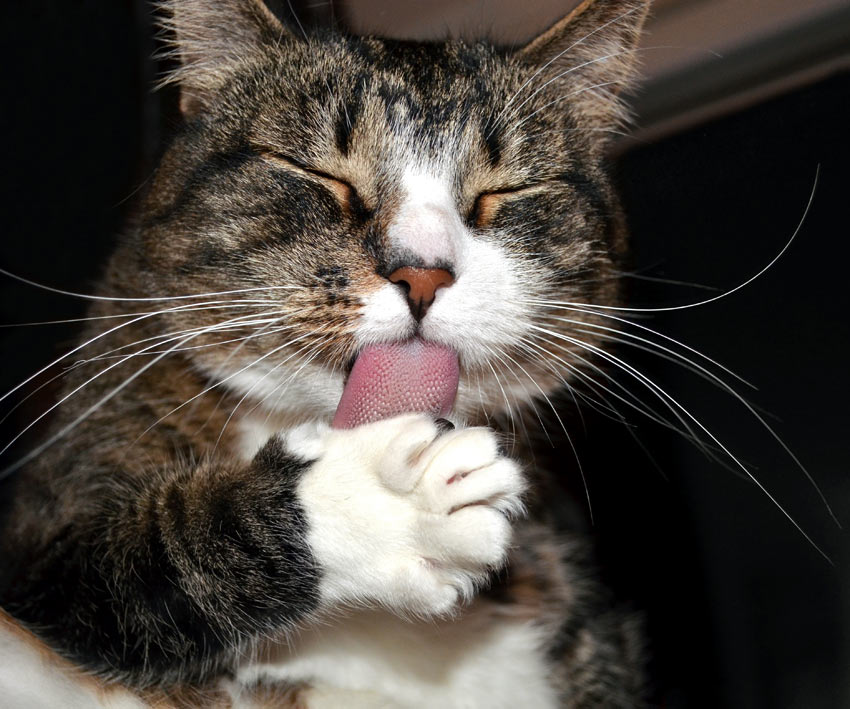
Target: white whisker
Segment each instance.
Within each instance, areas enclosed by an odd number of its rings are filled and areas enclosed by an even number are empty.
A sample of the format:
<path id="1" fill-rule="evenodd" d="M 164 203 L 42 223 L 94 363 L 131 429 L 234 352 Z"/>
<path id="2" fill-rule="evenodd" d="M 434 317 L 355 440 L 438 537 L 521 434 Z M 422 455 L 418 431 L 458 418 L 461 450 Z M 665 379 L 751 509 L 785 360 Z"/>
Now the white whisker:
<path id="1" fill-rule="evenodd" d="M 303 290 L 302 286 L 284 285 L 255 287 L 240 289 L 175 296 L 143 297 L 129 297 L 99 296 L 74 292 L 48 286 L 26 278 L 0 268 L 0 274 L 4 275 L 20 282 L 52 293 L 94 301 L 121 302 L 163 302 L 228 295 L 257 292 L 265 292 L 277 290 Z"/>
<path id="2" fill-rule="evenodd" d="M 302 362 L 286 379 L 269 392 L 258 402 L 252 408 L 248 413 L 251 413 L 266 402 L 279 389 L 275 402 L 268 410 L 265 422 L 268 422 L 274 409 L 278 408 L 281 400 L 285 394 L 291 382 L 296 379 L 304 368 L 314 361 L 323 348 L 332 338 L 326 337 L 307 350 L 306 358 Z M 307 345 L 296 350 L 295 356 L 300 358 Z"/>
<path id="3" fill-rule="evenodd" d="M 208 303 L 180 305 L 165 309 L 141 314 L 128 321 L 112 327 L 82 343 L 46 365 L 0 396 L 0 402 L 15 392 L 54 366 L 97 341 L 121 329 L 133 324 L 158 315 L 190 310 L 196 307 L 214 304 L 228 304 L 233 301 L 212 301 Z"/>
<path id="4" fill-rule="evenodd" d="M 200 326 L 180 331 L 165 333 L 126 344 L 102 354 L 81 361 L 75 364 L 82 364 L 116 358 L 125 357 L 114 353 L 151 341 L 160 340 L 153 345 L 162 344 L 182 335 L 203 330 L 207 333 L 214 333 L 234 331 L 243 331 L 248 327 L 265 324 L 270 325 L 282 321 L 281 316 L 250 320 L 244 320 L 236 319 L 219 324 L 207 326 Z M 251 334 L 220 341 L 189 346 L 169 351 L 176 352 L 183 352 L 217 347 L 254 338 L 254 334 Z M 130 356 L 159 354 L 159 351 L 145 348 L 145 351 L 132 352 Z"/>
<path id="5" fill-rule="evenodd" d="M 145 435 L 157 425 L 184 407 L 215 389 L 225 384 L 232 379 L 264 359 L 289 346 L 290 346 L 307 335 L 305 335 L 282 344 L 276 347 L 264 355 L 256 359 L 249 364 L 233 373 L 223 379 L 218 379 L 212 384 L 179 405 L 161 417 L 144 431 L 140 435 L 130 446 L 134 445 L 141 437 Z M 288 327 L 279 330 L 289 329 Z M 250 339 L 250 336 L 244 339 Z"/>
<path id="6" fill-rule="evenodd" d="M 800 232 L 809 214 L 814 198 L 819 178 L 820 166 L 818 164 L 812 188 L 802 216 L 791 236 L 782 248 L 771 260 L 767 265 L 738 285 L 717 295 L 710 298 L 686 304 L 675 306 L 666 306 L 650 308 L 631 308 L 619 306 L 606 306 L 577 302 L 540 301 L 541 304 L 564 305 L 583 307 L 593 310 L 613 311 L 639 313 L 653 313 L 677 311 L 704 306 L 730 296 L 754 282 L 772 268 L 776 263 L 788 250 Z"/>
<path id="7" fill-rule="evenodd" d="M 550 308 L 574 311 L 605 318 L 639 329 L 662 339 L 686 350 L 701 358 L 752 389 L 757 389 L 756 386 L 729 368 L 696 349 L 676 339 L 634 321 L 608 313 L 598 312 L 590 308 L 562 305 L 555 305 L 547 301 L 527 301 L 532 304 Z M 630 338 L 642 341 L 648 344 L 657 344 L 621 329 L 607 327 L 592 323 L 551 316 L 555 320 L 591 327 L 595 329 L 610 331 Z M 668 352 L 678 357 L 683 356 L 669 349 L 664 348 Z M 687 360 L 691 365 L 698 366 L 693 361 Z"/>
<path id="8" fill-rule="evenodd" d="M 516 436 L 516 429 L 513 409 L 509 401 L 507 394 L 495 369 L 489 359 L 486 363 L 492 374 L 496 383 L 500 390 L 505 404 L 505 408 L 510 424 L 511 429 L 512 447 Z"/>
<path id="9" fill-rule="evenodd" d="M 606 339 L 640 349 L 682 366 L 708 381 L 741 403 L 746 409 L 766 431 L 779 445 L 804 475 L 813 488 L 835 523 L 841 529 L 840 523 L 825 495 L 809 471 L 785 442 L 756 409 L 752 403 L 748 401 L 730 385 L 702 366 L 658 344 L 642 338 L 633 337 L 652 346 L 643 346 L 629 340 L 608 335 Z M 652 348 L 660 349 L 670 354 L 664 355 Z M 586 334 L 594 334 L 585 330 Z M 579 327 L 578 332 L 583 332 Z"/>
<path id="10" fill-rule="evenodd" d="M 4 453 L 31 428 L 70 398 L 94 381 L 113 369 L 123 364 L 148 349 L 159 346 L 167 342 L 183 338 L 180 343 L 162 353 L 126 381 L 131 381 L 140 373 L 153 363 L 174 352 L 182 342 L 188 341 L 213 330 L 218 326 L 214 325 L 191 331 L 187 338 L 182 336 L 187 333 L 182 332 L 164 342 L 160 341 L 151 344 L 142 350 L 125 356 L 101 370 L 61 398 L 27 425 L 0 450 L 0 456 Z M 0 472 L 0 479 L 25 463 L 19 461 L 10 469 L 8 468 Z M 124 385 L 114 391 L 119 391 Z"/>
<path id="11" fill-rule="evenodd" d="M 525 388 L 522 381 L 514 370 L 505 362 L 505 358 L 509 359 L 516 364 L 514 360 L 506 353 L 501 354 L 488 347 L 487 350 L 491 358 L 496 359 L 502 369 L 510 373 L 514 378 L 521 389 Z M 553 445 L 548 432 L 533 399 L 529 399 L 526 403 L 532 410 L 540 425 L 541 429 L 549 442 L 550 446 Z M 520 424 L 523 429 L 523 435 L 531 450 L 533 448 L 533 444 L 523 417 L 520 417 Z M 516 405 L 516 396 L 514 400 Z"/>
<path id="12" fill-rule="evenodd" d="M 546 329 L 533 326 L 549 335 L 571 342 L 594 353 L 628 373 L 672 405 L 691 421 L 720 448 L 725 455 L 742 471 L 750 481 L 754 483 L 818 553 L 831 564 L 833 563 L 829 556 L 823 551 L 767 489 L 739 459 L 706 427 L 671 395 L 633 367 L 619 358 L 595 346 Z"/>
<path id="13" fill-rule="evenodd" d="M 566 438 L 574 456 L 580 475 L 585 492 L 586 499 L 588 506 L 588 512 L 591 525 L 594 523 L 594 515 L 590 495 L 589 487 L 587 483 L 586 475 L 573 440 L 555 407 L 548 396 L 526 369 L 513 358 L 508 355 L 506 355 L 526 376 L 535 387 L 551 409 Z M 541 421 L 538 413 L 538 419 Z M 548 439 L 548 431 L 546 434 Z"/>
<path id="14" fill-rule="evenodd" d="M 655 423 L 675 432 L 698 447 L 704 454 L 721 465 L 725 465 L 713 455 L 706 445 L 696 434 L 683 418 L 662 397 L 658 397 L 680 422 L 684 428 L 680 429 L 676 425 L 660 414 L 621 383 L 595 364 L 581 355 L 562 345 L 545 338 L 538 338 L 563 351 L 591 369 L 622 391 L 622 395 L 603 384 L 591 378 L 578 368 L 552 353 L 550 355 L 570 370 L 572 374 L 595 390 L 599 388 Z M 582 342 L 572 338 L 571 343 L 582 347 Z"/>
<path id="15" fill-rule="evenodd" d="M 170 354 L 170 351 L 166 351 L 147 363 L 100 399 L 73 420 L 13 464 L 0 471 L 1 480 L 28 463 L 66 435 L 131 383 L 139 376 L 158 362 Z M 4 447 L 0 453 L 4 452 L 30 428 L 61 404 L 86 385 L 106 372 L 122 364 L 124 359 L 109 366 L 61 399 L 38 417 Z M 196 337 L 201 333 L 197 333 L 183 339 L 175 347 Z"/>
<path id="16" fill-rule="evenodd" d="M 221 441 L 227 427 L 241 405 L 251 394 L 254 390 L 274 372 L 289 361 L 298 355 L 307 345 L 290 354 L 264 374 L 256 381 L 252 384 L 235 405 L 223 424 L 213 449 L 216 450 Z M 254 366 L 271 354 L 273 354 L 281 348 L 277 348 L 266 355 L 255 360 L 241 371 Z M 287 344 L 290 346 L 303 339 L 315 335 L 311 332 L 303 335 Z M 269 397 L 270 393 L 263 398 L 263 401 Z"/>
<path id="17" fill-rule="evenodd" d="M 591 85 L 585 86 L 558 97 L 550 101 L 527 115 L 521 120 L 517 121 L 504 135 L 507 137 L 518 131 L 525 123 L 539 113 L 562 101 L 579 95 L 584 93 L 609 86 L 619 85 L 624 82 L 617 80 L 610 80 L 612 81 L 601 82 Z"/>

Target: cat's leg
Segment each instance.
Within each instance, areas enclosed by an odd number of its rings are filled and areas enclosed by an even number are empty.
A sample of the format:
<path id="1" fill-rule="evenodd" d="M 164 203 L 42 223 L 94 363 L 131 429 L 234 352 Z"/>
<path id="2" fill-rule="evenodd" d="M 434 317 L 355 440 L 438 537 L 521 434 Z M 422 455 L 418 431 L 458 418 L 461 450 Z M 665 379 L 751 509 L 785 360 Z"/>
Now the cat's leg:
<path id="1" fill-rule="evenodd" d="M 425 416 L 407 416 L 346 431 L 302 429 L 271 438 L 249 462 L 217 457 L 195 462 L 173 462 L 155 469 L 124 470 L 99 460 L 95 449 L 84 462 L 66 464 L 75 484 L 44 484 L 35 476 L 21 489 L 7 523 L 16 528 L 16 545 L 1 545 L 0 604 L 81 667 L 138 685 L 204 681 L 231 666 L 260 638 L 291 630 L 321 608 L 344 602 L 380 604 L 403 614 L 438 614 L 451 611 L 505 555 L 511 533 L 507 516 L 519 510 L 523 482 L 516 465 L 498 455 L 494 434 L 482 428 L 443 432 Z"/>
<path id="2" fill-rule="evenodd" d="M 307 517 L 307 542 L 321 570 L 320 595 L 323 603 L 354 602 L 378 603 L 403 614 L 431 615 L 451 612 L 461 600 L 470 598 L 477 584 L 504 561 L 511 537 L 510 518 L 521 510 L 520 497 L 526 485 L 517 465 L 499 454 L 495 433 L 481 427 L 443 432 L 428 416 L 408 415 L 347 430 L 331 430 L 324 427 L 300 427 L 286 436 L 288 448 L 315 461 L 300 479 L 297 492 Z"/>
<path id="3" fill-rule="evenodd" d="M 96 448 L 74 461 L 51 460 L 57 470 L 38 467 L 18 478 L 19 489 L 5 523 L 15 533 L 0 536 L 0 606 L 80 667 L 137 686 L 202 682 L 232 666 L 235 657 L 250 649 L 254 638 L 291 627 L 317 608 L 320 571 L 304 539 L 306 517 L 296 492 L 297 483 L 309 465 L 288 454 L 279 438 L 273 438 L 248 462 L 219 455 L 193 462 L 176 459 L 153 467 L 127 460 L 124 468 Z"/>

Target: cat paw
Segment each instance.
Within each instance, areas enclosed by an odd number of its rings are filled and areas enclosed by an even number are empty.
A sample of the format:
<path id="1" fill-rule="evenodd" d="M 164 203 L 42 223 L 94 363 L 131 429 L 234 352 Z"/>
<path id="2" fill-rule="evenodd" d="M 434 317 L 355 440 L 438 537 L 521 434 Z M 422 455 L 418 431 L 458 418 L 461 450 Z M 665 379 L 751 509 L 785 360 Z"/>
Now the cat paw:
<path id="1" fill-rule="evenodd" d="M 399 612 L 429 615 L 447 613 L 470 596 L 491 570 L 503 564 L 512 535 L 510 520 L 521 513 L 525 481 L 516 463 L 500 455 L 495 433 L 482 427 L 445 431 L 426 415 L 406 415 L 348 430 L 313 427 L 296 429 L 286 436 L 290 451 L 314 461 L 299 483 L 298 493 L 309 522 L 307 541 L 323 573 L 321 592 L 326 603 L 379 603 Z"/>

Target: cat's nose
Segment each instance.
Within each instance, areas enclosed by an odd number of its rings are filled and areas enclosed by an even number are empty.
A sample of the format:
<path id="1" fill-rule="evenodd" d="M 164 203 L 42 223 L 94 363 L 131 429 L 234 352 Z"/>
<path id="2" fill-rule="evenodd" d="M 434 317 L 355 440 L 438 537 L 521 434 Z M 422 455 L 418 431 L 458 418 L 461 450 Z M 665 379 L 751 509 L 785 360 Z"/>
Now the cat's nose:
<path id="1" fill-rule="evenodd" d="M 389 280 L 405 290 L 411 312 L 417 321 L 422 319 L 435 298 L 437 290 L 442 287 L 450 287 L 454 282 L 454 278 L 448 270 L 434 268 L 422 268 L 407 266 L 396 269 L 388 276 Z"/>

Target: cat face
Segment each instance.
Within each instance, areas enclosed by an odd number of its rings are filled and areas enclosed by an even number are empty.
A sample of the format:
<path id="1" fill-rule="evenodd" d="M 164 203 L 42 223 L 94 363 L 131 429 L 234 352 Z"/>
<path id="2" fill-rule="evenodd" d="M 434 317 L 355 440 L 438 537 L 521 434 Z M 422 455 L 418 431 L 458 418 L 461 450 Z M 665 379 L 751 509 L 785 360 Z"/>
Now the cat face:
<path id="1" fill-rule="evenodd" d="M 249 309 L 227 325 L 212 311 L 175 312 L 169 320 L 178 330 L 222 325 L 193 339 L 192 365 L 238 391 L 280 409 L 309 398 L 312 415 L 332 415 L 351 364 L 363 346 L 421 338 L 450 348 L 458 354 L 461 375 L 455 415 L 470 421 L 509 411 L 570 381 L 592 355 L 569 334 L 597 317 L 578 308 L 566 318 L 549 303 L 610 304 L 617 298 L 613 267 L 624 238 L 617 204 L 601 166 L 606 136 L 623 116 L 616 92 L 630 76 L 632 46 L 645 11 L 644 3 L 588 2 L 522 50 L 510 51 L 456 41 L 424 44 L 327 34 L 302 38 L 289 33 L 260 4 L 179 0 L 168 5 L 182 65 L 173 78 L 180 83 L 187 126 L 167 153 L 142 212 L 138 239 L 131 251 L 151 295 L 240 292 Z M 581 339 L 593 348 L 598 340 L 586 327 Z"/>

